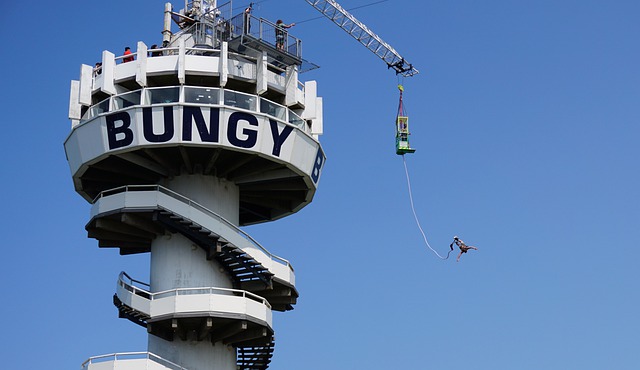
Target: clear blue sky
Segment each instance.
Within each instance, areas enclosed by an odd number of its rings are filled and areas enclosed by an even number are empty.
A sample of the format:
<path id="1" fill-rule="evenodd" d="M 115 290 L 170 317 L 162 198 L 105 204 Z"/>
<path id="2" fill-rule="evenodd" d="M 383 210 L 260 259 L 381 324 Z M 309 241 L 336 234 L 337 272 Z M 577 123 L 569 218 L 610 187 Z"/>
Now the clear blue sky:
<path id="1" fill-rule="evenodd" d="M 640 369 L 638 268 L 640 259 L 640 180 L 637 148 L 640 133 L 640 2 L 631 0 L 449 1 L 391 1 L 353 12 L 423 73 L 404 81 L 415 154 L 407 156 L 418 216 L 433 246 L 445 253 L 454 234 L 481 250 L 466 253 L 460 262 L 440 260 L 425 247 L 411 212 L 401 157 L 395 155 L 393 123 L 398 103 L 395 75 L 376 57 L 325 18 L 299 24 L 290 31 L 303 40 L 305 58 L 322 67 L 301 77 L 317 81 L 324 100 L 325 135 L 320 138 L 328 159 L 314 203 L 292 217 L 245 229 L 270 250 L 293 263 L 301 296 L 293 312 L 275 313 L 276 349 L 271 369 L 294 370 L 360 369 L 623 370 Z M 91 207 L 74 192 L 62 144 L 71 129 L 67 118 L 69 81 L 78 78 L 81 63 L 94 65 L 105 48 L 117 53 L 141 40 L 149 45 L 161 41 L 163 1 L 64 1 L 7 2 L 0 17 L 5 48 L 0 62 L 2 109 L 2 202 L 1 245 L 3 344 L 0 349 L 4 369 L 77 369 L 87 357 L 108 353 L 146 350 L 146 332 L 118 316 L 111 302 L 119 272 L 125 270 L 138 279 L 147 279 L 147 256 L 120 257 L 115 250 L 100 249 L 84 230 Z M 260 3 L 254 15 L 297 22 L 320 15 L 303 0 L 269 0 Z M 365 5 L 367 0 L 343 0 L 345 9 Z"/>

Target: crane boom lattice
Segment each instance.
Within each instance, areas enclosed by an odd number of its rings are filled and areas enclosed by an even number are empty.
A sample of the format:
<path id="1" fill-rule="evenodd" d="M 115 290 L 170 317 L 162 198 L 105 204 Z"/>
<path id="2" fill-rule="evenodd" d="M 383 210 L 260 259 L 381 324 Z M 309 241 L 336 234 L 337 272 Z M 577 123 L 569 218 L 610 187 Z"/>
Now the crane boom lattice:
<path id="1" fill-rule="evenodd" d="M 354 38 L 384 61 L 385 61 L 388 67 L 394 69 L 396 73 L 408 77 L 412 76 L 420 72 L 410 64 L 391 46 L 374 33 L 365 25 L 357 19 L 333 0 L 304 0 L 307 2 Z"/>

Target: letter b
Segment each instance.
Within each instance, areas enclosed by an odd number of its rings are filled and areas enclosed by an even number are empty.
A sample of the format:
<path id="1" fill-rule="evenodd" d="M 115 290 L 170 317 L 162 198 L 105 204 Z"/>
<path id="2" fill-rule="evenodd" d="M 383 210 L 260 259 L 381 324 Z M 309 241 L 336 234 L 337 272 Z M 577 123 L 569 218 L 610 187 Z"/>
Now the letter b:
<path id="1" fill-rule="evenodd" d="M 127 112 L 119 112 L 106 116 L 106 121 L 108 141 L 109 148 L 110 150 L 128 146 L 133 142 L 133 131 L 129 128 L 131 124 L 131 118 Z M 116 126 L 115 122 L 122 121 L 121 126 Z M 117 138 L 119 134 L 121 138 Z"/>
<path id="2" fill-rule="evenodd" d="M 315 161 L 314 166 L 312 170 L 311 176 L 314 183 L 317 184 L 321 174 L 323 165 L 325 160 L 325 157 L 323 152 L 321 148 L 319 148 L 317 154 Z"/>

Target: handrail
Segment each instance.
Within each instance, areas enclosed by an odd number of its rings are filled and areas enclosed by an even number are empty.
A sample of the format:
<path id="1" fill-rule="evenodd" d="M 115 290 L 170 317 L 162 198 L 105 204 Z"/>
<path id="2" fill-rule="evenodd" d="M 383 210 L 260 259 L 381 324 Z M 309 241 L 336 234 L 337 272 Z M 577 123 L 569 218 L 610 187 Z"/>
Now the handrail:
<path id="1" fill-rule="evenodd" d="M 123 361 L 139 359 L 147 359 L 153 361 L 157 363 L 165 366 L 173 370 L 189 370 L 185 368 L 161 357 L 150 352 L 127 352 L 125 353 L 115 353 L 91 357 L 88 359 L 81 365 L 83 370 L 86 370 L 90 364 L 103 362 L 114 361 Z"/>
<path id="2" fill-rule="evenodd" d="M 127 185 L 103 191 L 95 197 L 92 203 L 94 204 L 100 199 L 104 197 L 131 191 L 158 191 L 199 210 L 217 219 L 225 224 L 241 235 L 273 260 L 281 262 L 288 267 L 292 272 L 294 270 L 289 261 L 281 257 L 272 254 L 252 237 L 248 234 L 223 217 L 212 211 L 200 204 L 174 191 L 159 185 Z"/>
<path id="3" fill-rule="evenodd" d="M 118 61 L 122 61 L 122 63 L 127 63 L 129 62 L 124 62 L 124 59 L 129 58 L 134 58 L 131 62 L 136 60 L 138 55 L 138 52 L 133 52 L 130 54 L 118 56 L 114 58 L 116 62 Z"/>
<path id="4" fill-rule="evenodd" d="M 211 55 L 198 55 L 201 56 L 208 57 L 215 56 L 220 54 L 220 50 L 218 49 L 213 48 L 209 49 L 207 48 L 189 47 L 185 47 L 185 51 L 188 52 L 202 52 L 211 53 Z M 192 54 L 188 54 L 186 55 L 190 55 Z"/>
<path id="5" fill-rule="evenodd" d="M 123 276 L 127 278 L 131 283 L 130 285 L 133 286 L 133 283 L 135 283 L 146 286 L 146 287 L 150 288 L 150 285 L 144 282 L 134 279 L 129 275 L 125 272 L 123 270 L 120 275 L 122 278 Z"/>
<path id="6" fill-rule="evenodd" d="M 279 28 L 277 24 L 270 21 L 262 17 L 258 18 L 252 16 L 252 19 L 256 19 L 259 23 L 257 35 L 258 39 L 275 47 L 281 51 L 294 56 L 297 58 L 302 58 L 301 46 L 302 40 L 296 37 L 291 35 L 289 31 L 283 28 Z M 280 34 L 281 39 L 278 42 L 278 34 Z M 279 49 L 278 45 L 281 41 L 282 43 Z M 255 32 L 250 33 L 255 35 Z"/>
<path id="7" fill-rule="evenodd" d="M 267 299 L 248 291 L 236 289 L 212 287 L 177 288 L 156 292 L 151 292 L 137 287 L 127 283 L 123 278 L 125 276 L 130 277 L 124 272 L 120 272 L 118 283 L 125 289 L 136 295 L 143 297 L 151 301 L 169 296 L 174 296 L 185 295 L 190 292 L 208 292 L 208 294 L 213 294 L 216 292 L 221 292 L 230 293 L 254 300 L 255 301 L 261 303 L 271 309 L 271 306 Z"/>

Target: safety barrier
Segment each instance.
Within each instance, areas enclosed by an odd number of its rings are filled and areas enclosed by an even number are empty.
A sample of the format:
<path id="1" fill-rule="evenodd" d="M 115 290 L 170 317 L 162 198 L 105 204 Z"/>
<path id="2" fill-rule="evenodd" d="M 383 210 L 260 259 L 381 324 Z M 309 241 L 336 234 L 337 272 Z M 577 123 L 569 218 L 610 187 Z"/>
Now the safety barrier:
<path id="1" fill-rule="evenodd" d="M 247 291 L 235 289 L 212 287 L 179 288 L 166 290 L 152 293 L 133 285 L 130 278 L 125 273 L 121 273 L 118 280 L 117 297 L 122 303 L 134 310 L 155 320 L 159 320 L 186 315 L 190 316 L 202 315 L 225 318 L 244 318 L 268 327 L 272 327 L 272 313 L 271 306 L 266 299 Z"/>
<path id="2" fill-rule="evenodd" d="M 131 278 L 126 272 L 121 272 L 118 281 L 118 285 L 124 289 L 134 294 L 145 298 L 151 301 L 173 296 L 190 295 L 204 294 L 211 295 L 218 293 L 228 294 L 253 300 L 266 306 L 271 309 L 269 302 L 264 298 L 247 291 L 236 289 L 212 287 L 182 288 L 171 289 L 153 293 L 147 290 L 135 286 L 134 283 L 148 286 L 150 285 Z"/>
<path id="3" fill-rule="evenodd" d="M 137 362 L 146 364 L 146 366 L 136 368 L 155 369 L 184 370 L 189 370 L 185 368 L 169 361 L 149 352 L 130 352 L 126 353 L 116 353 L 91 357 L 82 364 L 82 370 L 91 370 L 98 367 L 100 370 L 115 369 L 125 369 L 122 364 L 125 362 Z M 107 365 L 110 361 L 112 366 Z"/>

